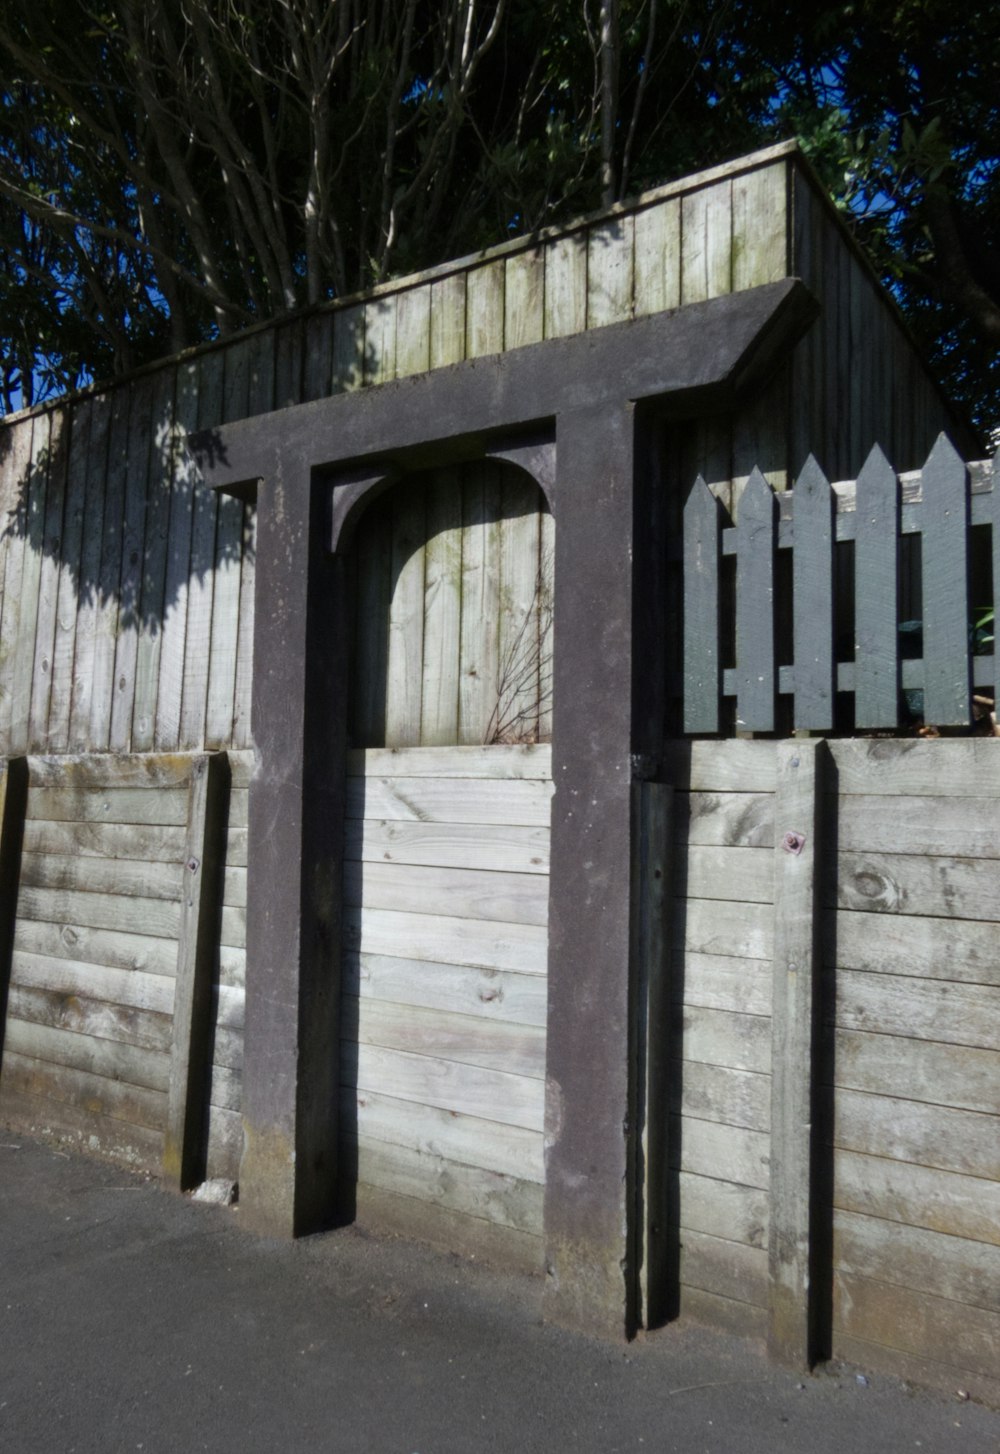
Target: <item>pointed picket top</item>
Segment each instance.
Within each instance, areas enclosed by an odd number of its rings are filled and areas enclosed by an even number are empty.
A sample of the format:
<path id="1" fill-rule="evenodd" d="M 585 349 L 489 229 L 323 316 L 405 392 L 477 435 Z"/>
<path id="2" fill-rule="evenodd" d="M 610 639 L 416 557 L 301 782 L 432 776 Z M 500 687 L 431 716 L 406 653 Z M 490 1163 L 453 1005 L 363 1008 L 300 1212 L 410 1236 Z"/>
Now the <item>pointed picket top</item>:
<path id="1" fill-rule="evenodd" d="M 713 733 L 719 731 L 720 659 L 719 559 L 720 550 L 721 505 L 700 474 L 685 501 L 683 525 L 684 581 L 684 630 L 683 707 L 684 731 L 691 733 Z"/>
<path id="2" fill-rule="evenodd" d="M 967 465 L 949 439 L 942 433 L 937 439 L 922 470 L 922 520 L 924 700 L 924 721 L 936 725 L 968 725 L 971 712 L 971 691 L 969 569 L 969 494 Z"/>
<path id="3" fill-rule="evenodd" d="M 754 468 L 739 501 L 737 527 L 736 637 L 737 725 L 747 731 L 774 731 L 776 680 L 774 614 L 774 561 L 777 538 L 777 500 L 774 492 L 759 470 Z"/>
<path id="4" fill-rule="evenodd" d="M 835 495 L 830 484 L 814 457 L 810 454 L 797 480 L 793 494 L 793 616 L 794 720 L 796 728 L 824 731 L 832 730 L 834 723 L 835 673 L 834 644 L 835 635 L 834 610 Z"/>
<path id="5" fill-rule="evenodd" d="M 855 595 L 855 726 L 859 729 L 897 727 L 900 701 L 898 626 L 900 492 L 896 474 L 878 444 L 871 451 L 859 474 L 856 492 Z"/>

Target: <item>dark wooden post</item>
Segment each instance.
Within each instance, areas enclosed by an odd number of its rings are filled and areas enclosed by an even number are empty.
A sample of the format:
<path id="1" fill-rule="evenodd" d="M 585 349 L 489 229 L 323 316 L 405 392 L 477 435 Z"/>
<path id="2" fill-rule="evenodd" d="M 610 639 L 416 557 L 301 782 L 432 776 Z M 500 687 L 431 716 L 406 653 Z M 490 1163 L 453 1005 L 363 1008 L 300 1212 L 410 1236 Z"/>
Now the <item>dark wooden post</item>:
<path id="1" fill-rule="evenodd" d="M 291 449 L 259 491 L 255 607 L 256 617 L 252 720 L 258 760 L 249 795 L 249 832 L 244 1149 L 240 1173 L 240 1198 L 247 1226 L 269 1235 L 290 1236 L 316 1230 L 332 1220 L 336 1186 L 340 908 L 345 714 L 343 710 L 344 647 L 337 595 L 337 563 L 327 554 L 326 488 Z"/>
<path id="2" fill-rule="evenodd" d="M 27 758 L 15 757 L 0 761 L 0 1061 L 2 1058 L 15 929 L 23 831 L 27 805 L 28 773 Z"/>

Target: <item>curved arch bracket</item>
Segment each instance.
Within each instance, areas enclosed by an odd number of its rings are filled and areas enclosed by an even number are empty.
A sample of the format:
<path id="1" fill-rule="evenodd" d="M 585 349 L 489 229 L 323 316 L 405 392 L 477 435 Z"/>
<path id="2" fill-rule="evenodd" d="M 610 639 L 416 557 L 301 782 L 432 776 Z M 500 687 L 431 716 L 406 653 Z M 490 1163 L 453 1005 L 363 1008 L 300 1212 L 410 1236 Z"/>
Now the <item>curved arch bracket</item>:
<path id="1" fill-rule="evenodd" d="M 326 477 L 330 492 L 329 503 L 327 546 L 329 553 L 335 554 L 350 544 L 355 525 L 366 507 L 375 498 L 396 482 L 400 474 L 399 470 L 390 464 L 336 472 Z"/>
<path id="2" fill-rule="evenodd" d="M 551 512 L 555 516 L 556 476 L 556 442 L 549 431 L 530 438 L 523 438 L 509 445 L 498 444 L 494 447 L 488 447 L 485 452 L 486 457 L 508 462 L 522 469 L 531 476 L 542 491 Z"/>

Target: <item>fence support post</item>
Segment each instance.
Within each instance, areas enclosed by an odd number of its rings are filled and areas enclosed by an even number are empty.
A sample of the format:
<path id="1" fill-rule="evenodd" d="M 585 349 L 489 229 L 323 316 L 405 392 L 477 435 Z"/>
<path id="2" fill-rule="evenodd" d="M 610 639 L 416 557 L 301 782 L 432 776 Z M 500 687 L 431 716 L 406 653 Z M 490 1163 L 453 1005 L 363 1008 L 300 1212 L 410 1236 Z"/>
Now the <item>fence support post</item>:
<path id="1" fill-rule="evenodd" d="M 815 1071 L 818 1007 L 821 828 L 821 809 L 828 750 L 823 740 L 778 742 L 775 811 L 776 856 L 774 905 L 775 925 L 773 983 L 768 1346 L 773 1357 L 784 1364 L 807 1369 L 818 1357 L 817 1323 L 818 1291 L 815 1226 L 818 1212 L 816 1178 L 817 1144 Z"/>
<path id="2" fill-rule="evenodd" d="M 25 756 L 0 760 L 0 1060 L 2 1060 L 15 928 L 22 841 L 27 802 L 28 764 Z"/>

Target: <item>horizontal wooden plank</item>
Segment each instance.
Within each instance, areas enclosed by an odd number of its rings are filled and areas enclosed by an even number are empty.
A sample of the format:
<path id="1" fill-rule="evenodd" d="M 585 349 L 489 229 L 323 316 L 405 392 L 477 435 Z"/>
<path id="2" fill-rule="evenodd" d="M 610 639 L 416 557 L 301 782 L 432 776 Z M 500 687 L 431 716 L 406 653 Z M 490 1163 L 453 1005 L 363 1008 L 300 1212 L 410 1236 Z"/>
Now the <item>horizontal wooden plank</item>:
<path id="1" fill-rule="evenodd" d="M 839 1027 L 917 1039 L 997 1050 L 1000 1046 L 1000 996 L 994 988 L 841 969 L 836 972 L 834 1020 Z"/>
<path id="2" fill-rule="evenodd" d="M 244 1037 L 241 1029 L 235 1028 L 215 1027 L 213 1039 L 213 1063 L 217 1066 L 242 1071 L 244 1059 Z"/>
<path id="3" fill-rule="evenodd" d="M 446 1207 L 450 1210 L 538 1235 L 542 1228 L 542 1189 L 534 1183 L 518 1181 L 500 1174 L 453 1162 L 445 1158 L 379 1142 L 362 1140 L 356 1144 L 343 1140 L 340 1144 L 341 1165 L 343 1174 L 388 1191 Z"/>
<path id="4" fill-rule="evenodd" d="M 139 860 L 149 863 L 178 863 L 183 861 L 186 831 L 183 826 L 153 826 L 96 822 L 48 822 L 41 820 L 29 820 L 25 825 L 23 848 L 26 854 L 84 855 L 102 858 Z"/>
<path id="5" fill-rule="evenodd" d="M 767 1192 L 759 1188 L 751 1187 L 681 1171 L 677 1174 L 676 1186 L 671 1196 L 670 1220 L 676 1226 L 766 1250 L 768 1243 L 769 1209 Z"/>
<path id="6" fill-rule="evenodd" d="M 342 1183 L 341 1208 L 358 1226 L 377 1235 L 398 1235 L 427 1243 L 449 1253 L 487 1261 L 491 1266 L 535 1275 L 541 1273 L 543 1265 L 543 1242 L 540 1236 L 456 1212 L 446 1207 L 364 1184 L 349 1186 Z"/>
<path id="7" fill-rule="evenodd" d="M 842 853 L 837 856 L 836 906 L 853 911 L 995 921 L 996 932 L 1000 935 L 1000 870 L 995 859 L 957 858 L 912 854 Z M 960 953 L 961 929 L 956 930 L 956 949 Z"/>
<path id="8" fill-rule="evenodd" d="M 245 909 L 247 901 L 247 883 L 246 868 L 231 866 L 227 864 L 224 875 L 223 894 L 223 902 L 226 906 Z"/>
<path id="9" fill-rule="evenodd" d="M 824 950 L 827 963 L 835 962 L 843 969 L 909 977 L 920 977 L 1000 987 L 1000 956 L 996 954 L 997 932 L 996 924 L 963 922 L 957 934 L 955 921 L 918 916 L 885 916 L 841 911 L 824 915 Z"/>
<path id="10" fill-rule="evenodd" d="M 955 795 L 953 802 L 940 793 L 936 796 L 840 796 L 837 809 L 837 836 L 839 849 L 844 852 L 917 854 L 955 857 L 996 859 L 1000 853 L 996 831 L 1000 800 L 983 795 L 978 801 Z"/>
<path id="11" fill-rule="evenodd" d="M 841 794 L 892 794 L 979 799 L 986 796 L 1000 797 L 1000 757 L 995 739 L 854 738 L 831 740 L 829 746 L 836 765 L 838 789 Z"/>
<path id="12" fill-rule="evenodd" d="M 242 1117 L 238 1112 L 210 1104 L 208 1117 L 207 1175 L 236 1181 L 238 1177 L 243 1140 Z"/>
<path id="13" fill-rule="evenodd" d="M 166 1095 L 162 1092 L 129 1085 L 87 1072 L 54 1065 L 5 1050 L 3 1061 L 3 1078 L 15 1091 L 69 1104 L 75 1108 L 154 1130 L 162 1130 L 166 1117 Z"/>
<path id="14" fill-rule="evenodd" d="M 752 1339 L 761 1342 L 766 1338 L 769 1314 L 765 1308 L 742 1302 L 727 1296 L 722 1296 L 684 1285 L 679 1288 L 679 1309 L 681 1318 L 742 1338 Z"/>
<path id="15" fill-rule="evenodd" d="M 64 995 L 80 995 L 122 1006 L 170 1015 L 173 1011 L 174 981 L 169 978 L 140 971 L 115 968 L 47 956 L 16 952 L 13 957 L 12 985 L 49 990 Z"/>
<path id="16" fill-rule="evenodd" d="M 250 750 L 231 750 L 226 753 L 230 774 L 232 796 L 241 791 L 245 791 L 251 783 L 256 768 L 256 754 Z"/>
<path id="17" fill-rule="evenodd" d="M 921 1357 L 846 1334 L 843 1330 L 837 1329 L 833 1333 L 832 1354 L 834 1358 L 874 1373 L 881 1373 L 918 1387 L 936 1388 L 953 1397 L 958 1389 L 991 1408 L 1000 1407 L 1000 1377 L 989 1377 L 934 1359 Z"/>
<path id="18" fill-rule="evenodd" d="M 226 845 L 226 862 L 229 866 L 246 868 L 247 864 L 248 838 L 248 831 L 245 827 L 241 828 L 232 828 L 227 832 Z"/>
<path id="19" fill-rule="evenodd" d="M 88 1033 L 54 1027 L 9 1016 L 4 1041 L 5 1052 L 11 1052 L 56 1066 L 63 1066 L 131 1085 L 166 1092 L 168 1087 L 170 1058 L 168 1052 L 144 1048 Z"/>
<path id="20" fill-rule="evenodd" d="M 765 1250 L 711 1236 L 691 1229 L 680 1230 L 679 1278 L 682 1284 L 759 1307 L 767 1306 L 768 1284 L 768 1256 Z"/>
<path id="21" fill-rule="evenodd" d="M 549 827 L 552 784 L 545 781 L 465 779 L 367 777 L 347 779 L 346 812 L 350 818 L 492 825 Z"/>
<path id="22" fill-rule="evenodd" d="M 189 781 L 196 756 L 184 754 L 143 754 L 123 755 L 94 753 L 80 756 L 28 756 L 29 778 L 32 789 L 63 789 L 77 791 L 99 791 L 116 788 L 161 790 L 171 788 L 185 788 Z"/>
<path id="23" fill-rule="evenodd" d="M 214 989 L 214 1022 L 216 1026 L 232 1029 L 242 1030 L 244 1025 L 245 1011 L 245 995 L 242 989 L 235 989 L 220 985 Z"/>
<path id="24" fill-rule="evenodd" d="M 220 943 L 225 946 L 244 950 L 246 946 L 246 909 L 234 906 L 223 906 L 220 916 Z"/>
<path id="25" fill-rule="evenodd" d="M 837 1208 L 866 1214 L 1000 1246 L 1000 1183 L 839 1149 L 834 1157 L 834 1203 Z"/>
<path id="26" fill-rule="evenodd" d="M 668 1148 L 671 1165 L 685 1172 L 765 1190 L 769 1187 L 770 1136 L 765 1133 L 687 1117 L 670 1117 Z"/>
<path id="27" fill-rule="evenodd" d="M 64 1143 L 155 1174 L 161 1171 L 163 1153 L 163 1131 L 135 1125 L 103 1115 L 93 1108 L 81 1108 L 70 1103 L 19 1091 L 5 1078 L 0 1080 L 0 1120 L 27 1133 L 55 1139 Z"/>
<path id="28" fill-rule="evenodd" d="M 359 1092 L 346 1088 L 341 1091 L 340 1110 L 342 1133 L 369 1141 L 377 1141 L 540 1184 L 544 1182 L 543 1139 L 541 1133 L 394 1098 L 369 1091 Z"/>
<path id="29" fill-rule="evenodd" d="M 773 907 L 761 904 L 738 904 L 715 900 L 691 899 L 674 899 L 673 926 L 678 948 L 688 952 L 770 961 L 773 955 L 774 929 Z"/>
<path id="30" fill-rule="evenodd" d="M 392 1002 L 398 1005 L 421 1005 L 429 1009 L 448 1010 L 464 1016 L 481 1016 L 488 1020 L 501 1020 L 514 1025 L 546 1026 L 547 984 L 544 976 L 519 974 L 499 970 L 347 952 L 342 967 L 342 993 Z"/>
<path id="31" fill-rule="evenodd" d="M 675 799 L 674 833 L 676 841 L 696 845 L 742 848 L 774 848 L 774 794 L 739 792 L 720 793 L 698 792 L 676 792 Z"/>
<path id="32" fill-rule="evenodd" d="M 969 1370 L 995 1379 L 997 1370 L 996 1355 L 1000 1340 L 1000 1317 L 995 1313 L 839 1271 L 834 1276 L 833 1314 L 835 1330 L 866 1341 L 945 1363 L 956 1370 L 955 1387 L 963 1387 L 962 1371 Z"/>
<path id="33" fill-rule="evenodd" d="M 833 1230 L 833 1259 L 835 1268 L 855 1276 L 873 1279 L 959 1302 L 967 1306 L 1000 1312 L 1000 1247 L 848 1211 L 835 1212 Z"/>
<path id="34" fill-rule="evenodd" d="M 17 1019 L 37 1025 L 157 1052 L 169 1052 L 172 1039 L 172 1017 L 166 1013 L 136 1009 L 75 993 L 15 985 L 10 988 L 8 1007 L 9 1021 Z"/>
<path id="35" fill-rule="evenodd" d="M 675 965 L 675 971 L 671 977 L 671 987 L 673 998 L 686 1004 L 763 1016 L 771 1014 L 773 983 L 773 969 L 770 961 L 685 952 Z"/>
<path id="36" fill-rule="evenodd" d="M 770 1130 L 771 1116 L 771 1076 L 715 1065 L 686 1061 L 681 1066 L 681 1088 L 671 1108 L 688 1116 L 766 1132 Z"/>
<path id="37" fill-rule="evenodd" d="M 182 890 L 183 867 L 181 863 L 151 863 L 120 858 L 109 859 L 83 855 L 69 856 L 52 853 L 41 854 L 25 853 L 22 858 L 21 883 L 25 887 L 81 891 L 102 895 L 157 898 L 179 902 Z"/>
<path id="38" fill-rule="evenodd" d="M 183 789 L 108 788 L 102 791 L 54 787 L 30 789 L 28 797 L 27 817 L 34 820 L 55 821 L 103 822 L 121 824 L 164 825 L 185 825 L 187 818 L 187 792 Z"/>
<path id="39" fill-rule="evenodd" d="M 468 1065 L 503 1070 L 513 1075 L 545 1079 L 545 1032 L 543 1028 L 518 1025 L 436 1009 L 394 1004 L 376 999 L 341 996 L 341 1036 L 346 1039 L 356 1039 L 362 1044 L 402 1050 Z"/>
<path id="40" fill-rule="evenodd" d="M 345 857 L 350 860 L 461 868 L 544 875 L 549 872 L 550 834 L 548 827 L 510 827 L 506 825 L 444 824 L 364 819 L 347 821 L 345 828 Z"/>
<path id="41" fill-rule="evenodd" d="M 1000 1180 L 1000 1122 L 997 1118 L 969 1111 L 839 1089 L 835 1098 L 833 1143 L 835 1147 L 977 1177 Z"/>
<path id="42" fill-rule="evenodd" d="M 544 1083 L 533 1079 L 379 1047 L 342 1042 L 341 1057 L 341 1079 L 343 1084 L 363 1092 L 372 1091 L 399 1099 L 419 1102 L 444 1109 L 537 1131 L 542 1130 L 544 1110 Z"/>
<path id="43" fill-rule="evenodd" d="M 235 948 L 231 946 L 220 946 L 219 953 L 219 980 L 220 984 L 242 989 L 245 985 L 246 971 L 246 951 L 242 948 Z"/>
<path id="44" fill-rule="evenodd" d="M 214 1063 L 211 1069 L 209 1093 L 209 1104 L 217 1108 L 236 1112 L 240 1112 L 242 1104 L 242 1067 L 231 1067 Z"/>
<path id="45" fill-rule="evenodd" d="M 498 745 L 486 746 L 401 747 L 352 749 L 347 752 L 347 773 L 349 777 L 378 777 L 467 778 L 550 781 L 551 777 L 551 746 L 547 744 L 517 745 Z"/>
<path id="46" fill-rule="evenodd" d="M 730 739 L 718 741 L 673 741 L 666 744 L 664 752 L 664 768 L 666 780 L 677 788 L 692 792 L 757 794 L 774 792 L 776 780 L 776 750 L 774 742 L 759 740 Z"/>
<path id="47" fill-rule="evenodd" d="M 889 1093 L 901 1098 L 958 1107 L 1000 1116 L 1000 1051 L 910 1039 L 895 1035 L 837 1030 L 833 1040 L 833 1070 L 837 1086 L 877 1094 Z"/>
<path id="48" fill-rule="evenodd" d="M 119 932 L 140 932 L 145 935 L 176 940 L 180 921 L 180 904 L 167 900 L 38 888 L 22 885 L 18 894 L 18 918 L 62 926 L 93 928 Z"/>
<path id="49" fill-rule="evenodd" d="M 774 848 L 737 848 L 693 845 L 675 858 L 674 885 L 676 894 L 707 900 L 723 900 L 747 903 L 772 904 L 774 895 Z"/>
<path id="50" fill-rule="evenodd" d="M 365 953 L 513 970 L 522 973 L 545 974 L 547 966 L 547 930 L 540 926 L 504 924 L 496 922 L 400 913 L 388 910 L 367 910 L 345 909 L 343 918 L 345 948 Z"/>
<path id="51" fill-rule="evenodd" d="M 546 926 L 548 921 L 548 880 L 540 875 L 489 872 L 462 868 L 438 868 L 379 862 L 347 862 L 344 867 L 343 888 L 345 905 L 356 908 L 389 909 L 416 915 L 440 915 L 479 920 L 485 912 L 495 921 Z"/>
<path id="52" fill-rule="evenodd" d="M 771 1066 L 771 1021 L 766 1017 L 741 1014 L 684 1004 L 673 1027 L 672 1038 L 680 1042 L 677 1048 L 685 1060 L 767 1074 Z"/>
<path id="53" fill-rule="evenodd" d="M 89 929 L 81 926 L 50 924 L 21 920 L 16 925 L 15 954 L 33 954 L 55 959 L 68 959 L 81 964 L 101 965 L 115 969 L 140 971 L 173 979 L 176 974 L 177 947 L 175 941 L 138 934 Z"/>

